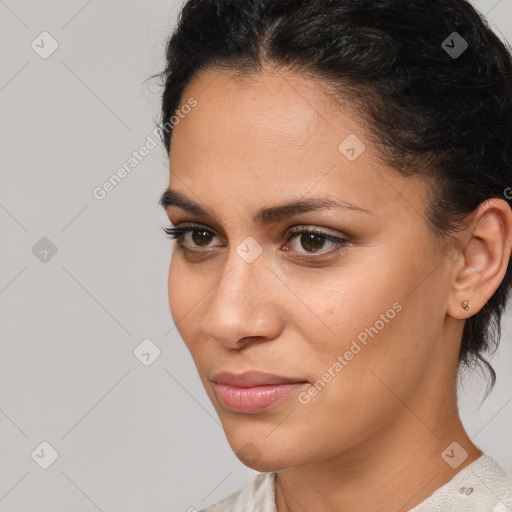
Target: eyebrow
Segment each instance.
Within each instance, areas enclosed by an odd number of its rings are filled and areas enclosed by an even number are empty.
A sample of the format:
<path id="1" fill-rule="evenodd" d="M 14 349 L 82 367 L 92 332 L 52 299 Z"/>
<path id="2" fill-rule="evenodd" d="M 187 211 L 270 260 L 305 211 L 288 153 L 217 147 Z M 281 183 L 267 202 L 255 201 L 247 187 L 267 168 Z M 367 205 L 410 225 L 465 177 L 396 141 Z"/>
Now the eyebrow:
<path id="1" fill-rule="evenodd" d="M 326 197 L 315 197 L 311 198 L 293 201 L 280 205 L 260 208 L 253 217 L 254 222 L 266 224 L 277 223 L 299 214 L 325 209 L 331 209 L 354 210 L 373 215 L 374 213 L 365 208 L 343 200 L 336 200 Z M 171 189 L 166 189 L 158 202 L 166 210 L 171 207 L 176 207 L 182 210 L 198 216 L 209 217 L 219 220 L 217 215 L 210 209 L 192 201 L 179 192 Z"/>

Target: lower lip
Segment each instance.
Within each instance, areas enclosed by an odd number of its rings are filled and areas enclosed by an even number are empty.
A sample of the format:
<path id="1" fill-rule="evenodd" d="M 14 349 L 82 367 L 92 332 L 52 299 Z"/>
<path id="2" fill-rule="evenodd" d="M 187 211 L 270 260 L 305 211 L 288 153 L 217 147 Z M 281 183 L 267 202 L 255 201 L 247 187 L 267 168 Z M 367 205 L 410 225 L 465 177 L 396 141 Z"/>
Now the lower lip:
<path id="1" fill-rule="evenodd" d="M 233 411 L 243 413 L 257 413 L 268 409 L 293 394 L 299 389 L 307 384 L 303 382 L 297 383 L 266 385 L 244 388 L 222 384 L 214 382 L 214 387 L 221 400 L 227 408 Z"/>

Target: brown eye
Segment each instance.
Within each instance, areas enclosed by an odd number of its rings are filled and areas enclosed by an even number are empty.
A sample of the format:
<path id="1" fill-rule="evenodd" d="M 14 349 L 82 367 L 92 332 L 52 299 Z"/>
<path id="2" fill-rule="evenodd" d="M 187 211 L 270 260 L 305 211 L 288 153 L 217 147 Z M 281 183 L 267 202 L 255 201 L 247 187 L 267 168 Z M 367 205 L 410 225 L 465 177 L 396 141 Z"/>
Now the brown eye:
<path id="1" fill-rule="evenodd" d="M 208 245 L 211 241 L 211 240 L 214 235 L 210 231 L 202 229 L 195 229 L 190 232 L 191 234 L 191 238 L 194 244 L 198 246 Z"/>
<path id="2" fill-rule="evenodd" d="M 207 229 L 201 226 L 189 225 L 191 226 L 183 226 L 164 228 L 164 232 L 173 240 L 176 240 L 179 246 L 187 251 L 189 246 L 193 249 L 195 247 L 208 247 L 208 246 L 214 236 L 215 237 L 214 233 Z M 190 236 L 192 243 L 185 241 L 185 239 L 190 233 Z"/>
<path id="3" fill-rule="evenodd" d="M 321 251 L 326 254 L 332 253 L 336 251 L 324 251 L 326 242 L 330 244 L 327 248 L 333 247 L 342 248 L 350 242 L 346 239 L 316 230 L 307 229 L 303 228 L 299 228 L 289 232 L 289 240 L 292 240 L 292 250 L 300 254 L 315 253 Z"/>
<path id="4" fill-rule="evenodd" d="M 305 249 L 310 252 L 314 252 L 318 251 L 322 249 L 324 245 L 326 240 L 325 236 L 320 235 L 316 233 L 305 233 L 300 236 L 300 240 L 301 246 Z"/>
<path id="5" fill-rule="evenodd" d="M 345 247 L 349 242 L 349 240 L 320 231 L 316 230 L 301 228 L 297 228 L 287 232 L 287 241 L 292 240 L 296 246 L 292 248 L 292 252 L 304 255 L 316 253 L 321 251 L 321 254 L 315 257 L 332 254 Z M 177 240 L 178 247 L 184 251 L 198 254 L 201 252 L 205 253 L 209 250 L 213 248 L 212 241 L 216 236 L 212 231 L 200 225 L 188 225 L 164 229 L 171 239 Z M 327 241 L 330 245 L 328 248 L 336 247 L 334 250 L 323 250 Z"/>

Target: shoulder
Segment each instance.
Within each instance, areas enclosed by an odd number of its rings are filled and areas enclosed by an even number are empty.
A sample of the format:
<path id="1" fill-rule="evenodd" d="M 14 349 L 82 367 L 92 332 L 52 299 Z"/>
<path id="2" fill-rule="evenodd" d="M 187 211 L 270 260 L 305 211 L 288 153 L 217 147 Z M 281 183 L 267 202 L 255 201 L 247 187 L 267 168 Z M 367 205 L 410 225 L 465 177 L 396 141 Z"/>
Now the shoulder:
<path id="1" fill-rule="evenodd" d="M 512 512 L 512 479 L 494 459 L 485 454 L 478 459 L 464 468 L 447 483 L 438 489 L 421 504 L 409 512 L 428 512 L 440 510 L 449 510 L 453 512 Z"/>
<path id="2" fill-rule="evenodd" d="M 232 494 L 221 501 L 208 507 L 200 512 L 245 512 L 249 510 L 258 510 L 258 512 L 276 512 L 275 501 L 275 473 L 260 473 L 255 475 L 249 484 L 244 488 Z"/>

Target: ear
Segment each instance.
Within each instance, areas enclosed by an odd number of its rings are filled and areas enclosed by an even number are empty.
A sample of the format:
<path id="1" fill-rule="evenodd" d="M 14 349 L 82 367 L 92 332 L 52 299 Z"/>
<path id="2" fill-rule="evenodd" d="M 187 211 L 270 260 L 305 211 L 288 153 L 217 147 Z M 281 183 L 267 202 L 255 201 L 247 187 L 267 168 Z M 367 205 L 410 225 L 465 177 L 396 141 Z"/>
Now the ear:
<path id="1" fill-rule="evenodd" d="M 476 210 L 472 213 L 473 219 L 470 226 L 460 234 L 460 241 L 467 240 L 462 256 L 454 265 L 452 293 L 448 303 L 447 314 L 456 319 L 464 319 L 477 313 L 492 296 L 504 278 L 509 262 L 512 244 L 512 210 L 508 203 L 501 199 L 492 198 L 481 203 Z M 467 301 L 468 312 L 462 306 L 463 301 Z"/>

